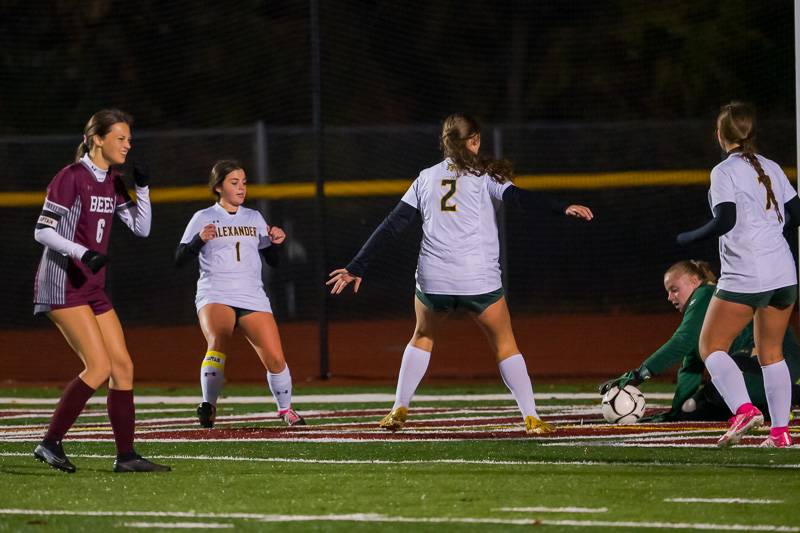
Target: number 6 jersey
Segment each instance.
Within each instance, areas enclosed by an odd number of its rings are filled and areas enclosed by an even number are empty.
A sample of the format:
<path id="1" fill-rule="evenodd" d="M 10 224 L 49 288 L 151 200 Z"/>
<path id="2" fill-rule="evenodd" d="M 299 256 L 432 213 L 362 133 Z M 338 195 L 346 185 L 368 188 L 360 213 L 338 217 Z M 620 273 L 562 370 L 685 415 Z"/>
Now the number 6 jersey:
<path id="1" fill-rule="evenodd" d="M 181 244 L 188 244 L 207 224 L 213 224 L 216 228 L 217 236 L 204 244 L 199 253 L 199 263 L 200 275 L 197 283 L 196 304 L 197 310 L 210 303 L 218 303 L 249 310 L 271 312 L 271 305 L 264 291 L 261 273 L 262 265 L 259 250 L 271 246 L 271 241 L 268 235 L 268 225 L 260 212 L 241 206 L 232 215 L 217 203 L 210 207 L 196 212 L 190 221 L 181 239 Z"/>
<path id="2" fill-rule="evenodd" d="M 38 304 L 67 305 L 85 295 L 105 288 L 106 269 L 102 268 L 94 274 L 79 259 L 87 249 L 107 255 L 113 218 L 116 214 L 137 236 L 146 236 L 150 231 L 151 214 L 148 188 L 137 188 L 137 204 L 133 203 L 117 170 L 103 170 L 96 167 L 87 155 L 81 160 L 64 168 L 53 178 L 48 186 L 44 205 L 36 226 L 37 230 L 55 231 L 48 240 L 50 244 L 45 246 L 36 276 L 34 288 L 34 302 Z"/>

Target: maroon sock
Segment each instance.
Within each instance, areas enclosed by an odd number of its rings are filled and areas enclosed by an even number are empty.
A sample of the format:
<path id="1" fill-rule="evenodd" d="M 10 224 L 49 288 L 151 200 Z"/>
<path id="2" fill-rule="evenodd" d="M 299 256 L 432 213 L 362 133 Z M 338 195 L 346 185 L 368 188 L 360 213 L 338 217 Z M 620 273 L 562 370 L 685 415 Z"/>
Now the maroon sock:
<path id="1" fill-rule="evenodd" d="M 107 399 L 108 416 L 113 430 L 118 455 L 125 455 L 133 452 L 134 431 L 135 423 L 135 412 L 133 390 L 121 390 L 109 389 Z"/>
<path id="2" fill-rule="evenodd" d="M 45 441 L 60 441 L 72 426 L 77 418 L 84 408 L 87 401 L 94 394 L 96 390 L 88 386 L 80 377 L 77 377 L 66 386 L 59 402 L 54 412 L 47 432 L 44 438 Z"/>

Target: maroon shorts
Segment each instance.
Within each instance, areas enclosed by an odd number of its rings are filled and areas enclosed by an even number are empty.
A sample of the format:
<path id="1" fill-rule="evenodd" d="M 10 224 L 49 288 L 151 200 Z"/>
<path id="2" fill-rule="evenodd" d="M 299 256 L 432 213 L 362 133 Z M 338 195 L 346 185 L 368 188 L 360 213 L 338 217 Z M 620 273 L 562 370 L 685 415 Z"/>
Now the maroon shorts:
<path id="1" fill-rule="evenodd" d="M 85 305 L 89 305 L 96 316 L 107 312 L 113 308 L 112 303 L 103 289 L 95 289 L 89 292 L 67 292 L 64 304 L 52 304 L 34 303 L 34 315 L 43 314 L 55 310 L 75 307 Z"/>

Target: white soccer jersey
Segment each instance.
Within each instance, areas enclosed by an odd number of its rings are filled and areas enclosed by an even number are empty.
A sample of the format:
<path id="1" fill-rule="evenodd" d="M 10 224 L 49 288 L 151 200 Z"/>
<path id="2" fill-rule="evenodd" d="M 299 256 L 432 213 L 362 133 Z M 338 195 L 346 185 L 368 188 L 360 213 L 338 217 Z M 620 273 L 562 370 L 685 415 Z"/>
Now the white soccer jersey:
<path id="1" fill-rule="evenodd" d="M 711 208 L 723 202 L 736 202 L 736 223 L 733 229 L 719 238 L 721 273 L 718 287 L 724 290 L 743 293 L 757 293 L 797 284 L 796 267 L 787 242 L 783 236 L 783 223 L 779 221 L 774 208 L 766 209 L 766 188 L 758 181 L 757 172 L 741 155 L 734 153 L 712 170 L 709 200 Z M 759 155 L 758 159 L 766 175 L 770 177 L 771 185 L 781 214 L 785 219 L 784 204 L 798 194 L 778 164 Z"/>
<path id="2" fill-rule="evenodd" d="M 208 224 L 215 224 L 217 237 L 206 242 L 199 253 L 199 265 L 200 273 L 197 285 L 196 302 L 197 310 L 210 303 L 219 303 L 250 310 L 271 312 L 271 305 L 264 291 L 261 274 L 262 264 L 259 250 L 272 245 L 268 233 L 268 225 L 260 212 L 240 206 L 236 214 L 230 214 L 217 203 L 210 207 L 196 212 L 190 221 L 181 239 L 181 243 L 188 243 Z"/>
<path id="3" fill-rule="evenodd" d="M 416 274 L 417 286 L 422 292 L 433 294 L 462 295 L 476 295 L 491 292 L 502 287 L 499 259 L 499 245 L 495 201 L 502 201 L 503 193 L 510 183 L 499 184 L 488 175 L 476 176 L 469 174 L 459 175 L 451 166 L 448 159 L 438 164 L 422 171 L 402 198 L 404 202 L 418 209 L 423 219 L 423 235 Z"/>

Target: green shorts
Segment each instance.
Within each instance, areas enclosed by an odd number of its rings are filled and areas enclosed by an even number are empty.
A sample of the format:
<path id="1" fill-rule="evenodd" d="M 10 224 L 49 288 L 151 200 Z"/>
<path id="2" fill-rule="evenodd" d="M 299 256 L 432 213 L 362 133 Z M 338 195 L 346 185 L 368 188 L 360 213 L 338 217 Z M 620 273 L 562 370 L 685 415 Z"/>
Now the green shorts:
<path id="1" fill-rule="evenodd" d="M 235 315 L 235 326 L 238 326 L 239 319 L 252 313 L 256 311 L 233 306 L 228 306 L 234 311 Z"/>
<path id="2" fill-rule="evenodd" d="M 714 293 L 714 296 L 723 300 L 748 305 L 754 309 L 763 308 L 770 306 L 780 309 L 784 309 L 793 305 L 797 300 L 798 293 L 797 286 L 794 285 L 768 291 L 753 293 L 742 293 L 724 290 L 717 288 Z"/>
<path id="3" fill-rule="evenodd" d="M 417 298 L 428 308 L 436 312 L 448 312 L 463 309 L 479 314 L 483 312 L 486 308 L 499 300 L 504 294 L 504 290 L 502 287 L 492 292 L 476 295 L 453 295 L 431 294 L 424 293 L 417 289 L 415 293 Z"/>

